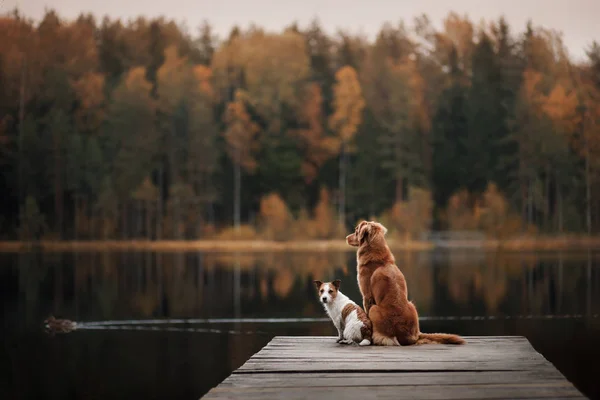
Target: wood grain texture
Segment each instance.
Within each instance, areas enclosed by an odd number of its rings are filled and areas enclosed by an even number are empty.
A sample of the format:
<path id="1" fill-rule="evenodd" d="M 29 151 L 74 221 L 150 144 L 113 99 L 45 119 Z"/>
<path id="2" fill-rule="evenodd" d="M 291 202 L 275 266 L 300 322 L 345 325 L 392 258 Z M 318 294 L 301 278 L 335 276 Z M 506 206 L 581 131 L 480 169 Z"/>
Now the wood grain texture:
<path id="1" fill-rule="evenodd" d="M 530 399 L 585 398 L 556 368 L 534 349 L 524 337 L 491 337 L 465 337 L 467 343 L 461 346 L 436 344 L 404 347 L 356 346 L 336 344 L 336 337 L 276 337 L 219 385 L 204 396 L 206 400 L 227 399 L 404 399 Z"/>

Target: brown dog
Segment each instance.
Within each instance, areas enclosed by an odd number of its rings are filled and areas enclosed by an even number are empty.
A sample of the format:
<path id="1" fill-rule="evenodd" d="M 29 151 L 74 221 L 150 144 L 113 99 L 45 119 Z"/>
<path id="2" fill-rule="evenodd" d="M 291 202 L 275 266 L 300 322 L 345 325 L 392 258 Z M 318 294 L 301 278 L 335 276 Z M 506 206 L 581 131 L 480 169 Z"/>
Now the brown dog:
<path id="1" fill-rule="evenodd" d="M 384 237 L 387 230 L 381 223 L 363 221 L 356 227 L 355 232 L 347 236 L 346 240 L 349 245 L 357 247 L 357 266 L 359 287 L 363 298 L 364 309 L 373 325 L 373 343 L 379 345 L 407 345 L 431 343 L 454 344 L 463 344 L 464 340 L 457 335 L 436 333 L 432 334 L 425 334 L 420 332 L 418 314 L 415 306 L 407 297 L 407 288 L 404 276 L 395 263 L 395 259 L 388 246 Z"/>

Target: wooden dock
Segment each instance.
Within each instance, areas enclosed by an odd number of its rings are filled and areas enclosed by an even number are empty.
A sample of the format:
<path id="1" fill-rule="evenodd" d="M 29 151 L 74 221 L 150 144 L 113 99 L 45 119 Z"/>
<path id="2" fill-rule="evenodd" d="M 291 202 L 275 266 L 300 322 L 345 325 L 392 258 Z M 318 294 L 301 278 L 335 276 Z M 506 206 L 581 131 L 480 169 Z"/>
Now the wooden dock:
<path id="1" fill-rule="evenodd" d="M 338 399 L 548 399 L 585 398 L 555 367 L 533 348 L 525 337 L 465 337 L 467 343 L 461 346 L 449 345 L 431 345 L 400 347 L 388 347 L 372 346 L 362 347 L 336 344 L 335 337 L 304 337 L 276 337 L 219 385 L 206 394 L 203 399 L 308 399 L 315 400 Z"/>

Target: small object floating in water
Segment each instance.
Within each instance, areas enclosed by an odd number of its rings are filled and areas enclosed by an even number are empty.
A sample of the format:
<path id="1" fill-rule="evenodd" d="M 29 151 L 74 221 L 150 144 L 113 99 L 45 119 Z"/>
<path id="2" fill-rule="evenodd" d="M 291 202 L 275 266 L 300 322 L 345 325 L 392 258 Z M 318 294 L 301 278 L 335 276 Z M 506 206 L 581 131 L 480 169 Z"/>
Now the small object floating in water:
<path id="1" fill-rule="evenodd" d="M 56 333 L 68 333 L 72 331 L 77 329 L 77 323 L 66 319 L 57 319 L 53 316 L 51 316 L 44 321 L 44 325 L 47 332 L 53 335 Z"/>

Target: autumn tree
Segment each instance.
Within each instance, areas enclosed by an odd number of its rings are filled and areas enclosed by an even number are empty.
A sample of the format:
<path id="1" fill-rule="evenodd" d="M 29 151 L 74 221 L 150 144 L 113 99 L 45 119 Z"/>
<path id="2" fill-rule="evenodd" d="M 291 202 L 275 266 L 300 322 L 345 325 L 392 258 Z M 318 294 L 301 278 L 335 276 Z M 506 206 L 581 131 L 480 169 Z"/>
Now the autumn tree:
<path id="1" fill-rule="evenodd" d="M 348 153 L 354 149 L 349 146 L 362 120 L 362 115 L 365 104 L 360 83 L 357 76 L 356 72 L 352 67 L 346 66 L 336 72 L 336 83 L 334 87 L 334 112 L 329 119 L 329 126 L 337 135 L 341 143 L 339 159 L 339 202 L 338 219 L 341 224 L 346 224 L 345 215 L 345 190 L 348 159 Z"/>
<path id="2" fill-rule="evenodd" d="M 189 118 L 189 138 L 187 162 L 187 179 L 194 191 L 200 210 L 200 215 L 197 222 L 206 220 L 205 216 L 217 200 L 217 192 L 213 176 L 217 167 L 218 153 L 217 149 L 218 131 L 218 126 L 214 111 L 215 95 L 212 83 L 212 71 L 207 66 L 198 65 L 193 68 L 193 74 L 190 91 L 188 96 Z"/>
<path id="3" fill-rule="evenodd" d="M 216 39 L 213 32 L 211 25 L 207 21 L 203 21 L 203 22 L 199 28 L 199 36 L 196 42 L 199 47 L 200 55 L 200 63 L 207 66 L 211 65 L 213 55 L 215 51 L 216 43 Z"/>
<path id="4" fill-rule="evenodd" d="M 475 25 L 465 16 L 450 12 L 438 28 L 423 14 L 410 23 L 384 24 L 374 40 L 342 31 L 329 36 L 316 20 L 302 30 L 294 23 L 279 32 L 269 32 L 255 26 L 243 30 L 236 27 L 220 42 L 207 21 L 191 33 L 169 19 L 138 17 L 126 21 L 83 15 L 68 21 L 49 9 L 38 24 L 16 11 L 0 16 L 0 186 L 5 194 L 0 203 L 0 236 L 17 238 L 20 217 L 35 202 L 54 238 L 165 237 L 190 238 L 215 230 L 233 220 L 235 237 L 254 238 L 261 220 L 261 200 L 277 192 L 279 210 L 288 210 L 293 237 L 341 237 L 340 224 L 383 215 L 395 218 L 396 231 L 416 237 L 426 229 L 478 229 L 500 238 L 518 231 L 597 232 L 600 226 L 599 158 L 600 49 L 592 42 L 586 61 L 570 58 L 559 33 L 530 23 L 517 30 L 502 18 Z M 434 201 L 433 226 L 426 217 L 430 190 Z M 240 235 L 242 214 L 249 224 Z M 338 207 L 331 226 L 332 204 Z"/>
<path id="5" fill-rule="evenodd" d="M 212 66 L 217 92 L 226 101 L 233 101 L 232 95 L 238 91 L 244 94 L 247 111 L 261 128 L 262 133 L 259 138 L 261 163 L 256 170 L 256 179 L 260 181 L 260 191 L 266 193 L 276 190 L 280 191 L 286 201 L 298 204 L 303 202 L 301 196 L 295 196 L 303 184 L 300 170 L 301 160 L 296 150 L 294 140 L 288 133 L 291 127 L 294 111 L 299 109 L 302 90 L 305 86 L 309 71 L 309 61 L 304 38 L 296 31 L 289 29 L 280 34 L 267 33 L 256 27 L 245 32 L 239 32 L 231 35 L 230 40 L 214 54 Z"/>
<path id="6" fill-rule="evenodd" d="M 74 115 L 74 129 L 76 133 L 68 143 L 69 149 L 67 154 L 69 185 L 73 193 L 74 233 L 77 238 L 80 228 L 79 220 L 84 216 L 89 219 L 91 217 L 89 205 L 98 193 L 99 183 L 104 172 L 102 156 L 99 148 L 98 139 L 105 117 L 106 110 L 105 79 L 104 75 L 97 73 L 91 72 L 85 74 L 78 79 L 71 81 L 71 86 L 75 94 L 77 105 Z"/>
<path id="7" fill-rule="evenodd" d="M 463 155 L 467 154 L 468 126 L 468 101 L 467 92 L 464 82 L 464 71 L 460 68 L 457 51 L 451 48 L 449 71 L 449 84 L 441 93 L 432 121 L 433 163 L 432 179 L 435 192 L 435 202 L 439 210 L 445 208 L 448 198 L 465 186 L 469 178 L 470 168 Z"/>
<path id="8" fill-rule="evenodd" d="M 257 137 L 260 128 L 252 120 L 246 109 L 244 100 L 244 96 L 241 92 L 237 92 L 234 101 L 227 104 L 227 108 L 224 114 L 224 121 L 226 128 L 223 133 L 227 146 L 227 153 L 234 166 L 234 207 L 233 212 L 234 227 L 239 233 L 241 220 L 241 177 L 242 169 L 251 172 L 255 170 L 257 162 L 253 156 L 258 144 Z"/>
<path id="9" fill-rule="evenodd" d="M 157 135 L 155 121 L 156 102 L 151 97 L 152 85 L 146 79 L 146 72 L 144 68 L 138 67 L 129 71 L 127 75 L 113 93 L 112 100 L 107 112 L 107 122 L 104 135 L 104 153 L 113 160 L 110 172 L 111 192 L 105 191 L 105 195 L 114 191 L 121 206 L 121 215 L 123 223 L 122 230 L 124 235 L 129 235 L 128 224 L 129 216 L 127 212 L 130 197 L 134 188 L 141 184 L 152 169 L 157 149 Z"/>
<path id="10" fill-rule="evenodd" d="M 333 53 L 334 47 L 334 43 L 332 39 L 328 37 L 321 27 L 317 20 L 313 20 L 308 28 L 304 33 L 305 43 L 305 47 L 308 54 L 310 65 L 309 73 L 311 81 L 316 84 L 320 88 L 322 100 L 321 106 L 323 115 L 329 115 L 333 96 L 333 85 L 335 80 L 334 57 Z"/>
<path id="11" fill-rule="evenodd" d="M 241 89 L 245 92 L 247 100 L 265 120 L 269 132 L 278 133 L 281 127 L 282 108 L 284 104 L 293 105 L 298 104 L 298 96 L 301 86 L 309 71 L 309 62 L 305 48 L 305 42 L 300 34 L 290 31 L 278 35 L 266 33 L 258 29 L 254 29 L 231 40 L 217 52 L 213 56 L 212 67 L 217 88 L 227 101 L 235 100 L 231 97 L 236 90 Z"/>
<path id="12" fill-rule="evenodd" d="M 317 176 L 320 169 L 327 160 L 339 152 L 340 141 L 340 137 L 328 135 L 324 125 L 323 106 L 323 100 L 320 86 L 315 83 L 310 83 L 305 90 L 305 100 L 301 106 L 300 117 L 303 127 L 290 131 L 298 139 L 298 145 L 304 153 L 304 159 L 302 163 L 302 172 L 306 183 L 310 184 Z"/>
<path id="13" fill-rule="evenodd" d="M 260 199 L 260 216 L 262 220 L 264 234 L 267 239 L 276 240 L 284 240 L 288 239 L 291 231 L 291 224 L 293 220 L 292 216 L 285 203 L 278 194 L 272 193 Z"/>
<path id="14" fill-rule="evenodd" d="M 499 62 L 494 51 L 492 42 L 486 33 L 482 32 L 479 35 L 479 40 L 473 51 L 471 63 L 472 69 L 471 83 L 468 94 L 467 129 L 466 151 L 464 155 L 467 159 L 466 164 L 470 167 L 469 180 L 466 184 L 468 190 L 476 192 L 483 192 L 488 182 L 495 179 L 498 175 L 496 170 L 499 161 L 497 156 L 501 153 L 497 150 L 499 142 L 505 139 L 503 115 L 501 111 L 504 106 L 501 102 L 500 91 L 502 82 Z"/>
<path id="15" fill-rule="evenodd" d="M 369 106 L 377 120 L 385 130 L 379 140 L 384 168 L 389 168 L 396 179 L 396 202 L 404 201 L 404 187 L 408 185 L 427 186 L 423 166 L 422 136 L 428 132 L 430 122 L 424 96 L 425 89 L 423 80 L 418 71 L 418 67 L 415 61 L 414 46 L 403 33 L 390 38 L 391 34 L 383 31 L 375 45 L 364 73 L 366 82 L 365 87 Z M 391 45 L 388 41 L 395 39 Z"/>

